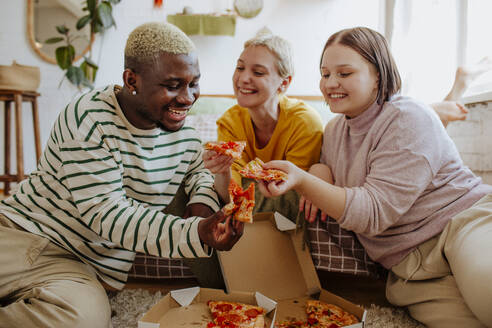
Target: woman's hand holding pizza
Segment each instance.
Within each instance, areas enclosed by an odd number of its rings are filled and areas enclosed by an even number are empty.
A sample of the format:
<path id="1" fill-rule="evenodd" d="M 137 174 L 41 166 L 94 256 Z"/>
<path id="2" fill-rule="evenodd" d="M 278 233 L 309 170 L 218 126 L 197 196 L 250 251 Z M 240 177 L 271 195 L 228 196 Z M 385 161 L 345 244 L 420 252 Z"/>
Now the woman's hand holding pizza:
<path id="1" fill-rule="evenodd" d="M 279 196 L 292 189 L 296 189 L 296 188 L 301 182 L 304 174 L 308 174 L 300 168 L 288 161 L 282 160 L 275 160 L 263 164 L 263 169 L 276 169 L 286 173 L 285 179 L 276 181 L 269 181 L 259 180 L 258 187 L 264 196 L 268 197 L 272 197 Z"/>

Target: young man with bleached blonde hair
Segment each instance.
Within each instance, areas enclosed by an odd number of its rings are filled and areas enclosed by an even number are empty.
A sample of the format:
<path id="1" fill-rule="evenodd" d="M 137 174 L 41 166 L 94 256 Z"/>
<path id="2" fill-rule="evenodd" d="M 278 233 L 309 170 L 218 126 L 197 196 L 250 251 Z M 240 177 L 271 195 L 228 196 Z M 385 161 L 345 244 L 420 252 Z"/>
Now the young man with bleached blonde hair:
<path id="1" fill-rule="evenodd" d="M 213 175 L 203 166 L 201 142 L 195 130 L 183 126 L 188 111 L 199 95 L 200 70 L 193 43 L 183 32 L 168 23 L 149 23 L 136 28 L 129 36 L 125 52 L 125 68 L 123 74 L 123 87 L 112 85 L 89 92 L 70 103 L 56 120 L 44 153 L 35 172 L 20 184 L 17 192 L 0 203 L 0 302 L 0 327 L 111 327 L 109 302 L 99 279 L 118 289 L 123 287 L 136 252 L 165 257 L 209 257 L 215 249 L 229 251 L 242 235 L 243 225 L 226 217 L 220 209 L 219 197 L 213 187 Z M 168 214 L 171 201 L 176 205 L 176 195 L 181 185 L 189 201 L 179 209 L 183 214 L 179 216 Z"/>

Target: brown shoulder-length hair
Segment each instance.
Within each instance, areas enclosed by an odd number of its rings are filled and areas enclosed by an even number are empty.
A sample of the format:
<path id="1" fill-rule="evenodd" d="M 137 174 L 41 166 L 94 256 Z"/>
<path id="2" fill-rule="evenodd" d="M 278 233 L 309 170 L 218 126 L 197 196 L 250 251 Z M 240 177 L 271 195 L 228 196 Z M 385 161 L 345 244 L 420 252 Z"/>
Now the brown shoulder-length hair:
<path id="1" fill-rule="evenodd" d="M 341 30 L 330 36 L 323 49 L 320 62 L 320 68 L 324 52 L 331 44 L 340 44 L 352 48 L 370 63 L 374 65 L 379 75 L 378 88 L 377 103 L 381 104 L 389 99 L 393 95 L 399 91 L 401 87 L 401 80 L 399 72 L 386 40 L 383 35 L 371 29 L 364 27 L 355 27 Z"/>

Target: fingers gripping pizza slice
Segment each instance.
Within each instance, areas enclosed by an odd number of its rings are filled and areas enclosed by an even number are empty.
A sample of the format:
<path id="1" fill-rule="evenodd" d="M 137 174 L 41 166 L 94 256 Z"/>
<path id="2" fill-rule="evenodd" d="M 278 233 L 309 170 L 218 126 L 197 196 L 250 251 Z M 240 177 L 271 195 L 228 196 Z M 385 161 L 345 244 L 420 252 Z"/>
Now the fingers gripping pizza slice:
<path id="1" fill-rule="evenodd" d="M 219 142 L 207 142 L 204 147 L 205 149 L 210 150 L 216 151 L 217 153 L 226 155 L 235 159 L 240 159 L 243 151 L 246 145 L 246 141 L 229 141 L 225 142 L 221 141 Z"/>
<path id="2" fill-rule="evenodd" d="M 250 178 L 257 180 L 272 181 L 284 181 L 287 179 L 287 175 L 285 172 L 275 169 L 264 169 L 263 166 L 264 162 L 259 158 L 255 158 L 255 159 L 246 164 L 239 172 L 243 177 Z"/>
<path id="3" fill-rule="evenodd" d="M 206 328 L 264 328 L 265 322 L 264 318 L 265 311 L 262 307 L 240 303 L 223 301 L 208 301 L 208 306 L 212 315 L 213 321 L 208 324 Z"/>
<path id="4" fill-rule="evenodd" d="M 233 218 L 236 220 L 249 223 L 253 223 L 253 219 L 252 212 L 255 204 L 254 197 L 254 185 L 252 182 L 246 190 L 244 190 L 232 179 L 229 185 L 229 190 L 230 202 L 224 207 L 224 211 L 226 215 L 233 215 Z"/>

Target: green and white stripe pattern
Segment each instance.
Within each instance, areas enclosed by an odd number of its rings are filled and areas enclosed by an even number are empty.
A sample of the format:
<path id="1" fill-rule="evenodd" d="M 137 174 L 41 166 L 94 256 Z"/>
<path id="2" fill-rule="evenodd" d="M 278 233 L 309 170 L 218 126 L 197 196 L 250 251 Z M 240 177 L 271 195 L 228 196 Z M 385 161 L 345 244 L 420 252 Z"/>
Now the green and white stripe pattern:
<path id="1" fill-rule="evenodd" d="M 20 184 L 18 192 L 0 203 L 0 211 L 16 223 L 30 232 L 44 236 L 73 253 L 83 261 L 93 266 L 105 282 L 117 288 L 123 287 L 136 252 L 171 258 L 209 256 L 211 250 L 201 244 L 196 230 L 200 217 L 183 218 L 165 214 L 161 211 L 171 202 L 179 186 L 183 183 L 192 203 L 203 203 L 215 210 L 219 209 L 218 197 L 213 188 L 213 175 L 203 166 L 201 142 L 195 130 L 186 126 L 175 132 L 164 131 L 160 129 L 140 130 L 130 125 L 119 108 L 112 85 L 102 90 L 95 90 L 76 99 L 61 112 L 53 128 L 44 153 L 36 170 Z"/>

